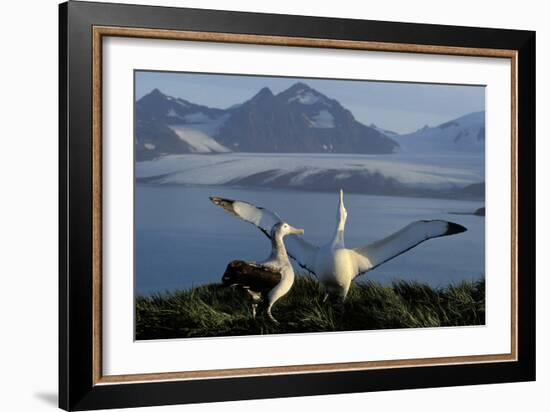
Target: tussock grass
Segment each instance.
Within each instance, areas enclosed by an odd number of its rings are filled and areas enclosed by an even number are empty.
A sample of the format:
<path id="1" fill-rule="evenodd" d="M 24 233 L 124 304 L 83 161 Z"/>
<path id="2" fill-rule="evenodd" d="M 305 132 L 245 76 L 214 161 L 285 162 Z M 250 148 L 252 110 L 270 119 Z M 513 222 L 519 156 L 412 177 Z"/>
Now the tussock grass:
<path id="1" fill-rule="evenodd" d="M 485 281 L 463 282 L 442 288 L 433 288 L 422 283 L 399 281 L 387 286 L 374 282 L 353 284 L 344 305 L 323 302 L 324 295 L 315 279 L 305 276 L 298 276 L 292 290 L 274 306 L 273 313 L 280 323 L 275 325 L 260 311 L 256 319 L 252 318 L 249 303 L 243 296 L 242 291 L 213 284 L 202 286 L 196 288 L 146 297 L 137 297 L 136 302 L 136 336 L 138 340 L 195 337 L 254 335 L 280 333 L 317 332 L 455 326 L 483 325 L 485 321 Z"/>

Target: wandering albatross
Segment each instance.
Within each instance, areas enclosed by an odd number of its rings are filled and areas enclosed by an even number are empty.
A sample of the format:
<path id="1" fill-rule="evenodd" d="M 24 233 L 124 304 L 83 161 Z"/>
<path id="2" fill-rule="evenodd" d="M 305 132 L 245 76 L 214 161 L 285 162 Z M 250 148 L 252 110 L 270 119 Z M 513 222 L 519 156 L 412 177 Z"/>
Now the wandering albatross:
<path id="1" fill-rule="evenodd" d="M 286 248 L 289 256 L 295 260 L 300 266 L 315 275 L 324 287 L 327 293 L 338 297 L 343 301 L 346 297 L 352 281 L 358 276 L 363 274 L 398 256 L 425 241 L 430 239 L 457 234 L 468 230 L 463 226 L 455 223 L 442 220 L 421 220 L 413 222 L 387 237 L 364 246 L 353 248 L 346 248 L 344 241 L 344 233 L 347 216 L 347 212 L 344 205 L 343 192 L 341 189 L 337 217 L 337 224 L 332 239 L 327 243 L 321 246 L 317 246 L 295 236 L 289 236 L 286 240 Z M 271 237 L 271 228 L 282 220 L 277 214 L 269 210 L 244 201 L 216 198 L 210 198 L 213 202 L 238 217 L 258 227 L 266 236 Z"/>
<path id="2" fill-rule="evenodd" d="M 249 262 L 238 260 L 229 263 L 222 278 L 222 284 L 229 286 L 237 286 L 245 290 L 252 300 L 252 311 L 254 318 L 256 314 L 256 308 L 260 302 L 265 303 L 267 316 L 275 323 L 279 323 L 271 313 L 273 305 L 281 298 L 288 293 L 294 283 L 295 273 L 288 257 L 283 238 L 288 234 L 299 235 L 304 233 L 303 229 L 296 228 L 285 222 L 280 221 L 274 223 L 271 227 L 268 235 L 271 239 L 272 247 L 270 256 L 262 262 Z M 210 198 L 213 202 L 231 213 L 235 213 L 234 209 L 235 205 L 230 201 L 218 198 Z"/>

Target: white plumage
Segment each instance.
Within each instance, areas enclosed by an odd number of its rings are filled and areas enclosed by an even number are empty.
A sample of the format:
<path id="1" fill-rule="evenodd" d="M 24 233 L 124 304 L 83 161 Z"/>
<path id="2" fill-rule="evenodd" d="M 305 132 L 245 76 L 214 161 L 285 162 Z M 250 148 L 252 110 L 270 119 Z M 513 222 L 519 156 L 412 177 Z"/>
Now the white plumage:
<path id="1" fill-rule="evenodd" d="M 353 279 L 430 239 L 465 232 L 466 228 L 458 224 L 441 220 L 422 220 L 411 223 L 392 235 L 364 246 L 353 248 L 346 248 L 344 240 L 344 236 L 347 213 L 344 204 L 343 191 L 340 191 L 340 197 L 337 215 L 337 223 L 333 237 L 328 243 L 320 246 L 313 245 L 301 238 L 294 236 L 289 236 L 285 241 L 287 252 L 299 265 L 314 274 L 324 286 L 327 292 L 345 299 Z M 270 237 L 271 229 L 274 225 L 283 221 L 277 214 L 267 209 L 242 201 L 214 198 L 229 203 L 231 208 L 223 207 L 230 213 L 258 227 L 266 236 Z"/>

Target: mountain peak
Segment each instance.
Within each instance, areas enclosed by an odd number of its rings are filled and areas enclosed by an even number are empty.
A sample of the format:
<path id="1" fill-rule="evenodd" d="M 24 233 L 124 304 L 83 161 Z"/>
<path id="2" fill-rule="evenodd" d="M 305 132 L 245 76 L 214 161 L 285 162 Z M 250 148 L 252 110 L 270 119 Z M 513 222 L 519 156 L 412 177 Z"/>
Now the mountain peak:
<path id="1" fill-rule="evenodd" d="M 460 117 L 452 119 L 433 127 L 425 126 L 414 132 L 404 135 L 403 139 L 397 137 L 397 141 L 401 144 L 404 151 L 420 153 L 433 153 L 440 152 L 444 153 L 455 152 L 462 152 L 483 154 L 485 150 L 485 111 L 469 113 Z"/>
<path id="2" fill-rule="evenodd" d="M 152 90 L 148 95 L 154 97 L 166 97 L 166 95 L 161 92 L 158 88 L 156 88 Z"/>
<path id="3" fill-rule="evenodd" d="M 278 99 L 279 98 L 287 103 L 292 103 L 306 105 L 312 105 L 318 102 L 322 102 L 326 105 L 329 105 L 329 99 L 325 96 L 309 86 L 305 83 L 301 82 L 297 82 L 290 86 L 289 88 L 278 94 Z"/>
<path id="4" fill-rule="evenodd" d="M 159 89 L 154 89 L 138 102 L 136 113 L 138 128 L 136 134 L 139 143 L 141 160 L 149 159 L 168 154 L 188 153 L 193 151 L 192 143 L 179 135 L 176 130 L 184 130 L 190 135 L 189 139 L 205 135 L 224 147 L 241 152 L 312 153 L 392 153 L 397 145 L 394 141 L 355 120 L 352 114 L 335 100 L 329 98 L 302 82 L 296 82 L 287 89 L 275 96 L 270 88 L 264 87 L 242 104 L 225 110 L 210 108 L 162 93 Z"/>
<path id="5" fill-rule="evenodd" d="M 323 96 L 319 92 L 314 89 L 307 84 L 299 81 L 295 83 L 283 92 L 281 94 L 289 95 L 289 96 L 301 94 L 310 94 L 316 96 Z"/>
<path id="6" fill-rule="evenodd" d="M 303 82 L 299 81 L 295 83 L 287 89 L 288 91 L 293 90 L 293 91 L 301 89 L 314 91 L 310 86 Z"/>
<path id="7" fill-rule="evenodd" d="M 268 98 L 269 97 L 273 97 L 273 94 L 270 88 L 266 87 L 263 87 L 257 94 L 253 96 L 252 100 L 256 101 L 260 99 Z"/>

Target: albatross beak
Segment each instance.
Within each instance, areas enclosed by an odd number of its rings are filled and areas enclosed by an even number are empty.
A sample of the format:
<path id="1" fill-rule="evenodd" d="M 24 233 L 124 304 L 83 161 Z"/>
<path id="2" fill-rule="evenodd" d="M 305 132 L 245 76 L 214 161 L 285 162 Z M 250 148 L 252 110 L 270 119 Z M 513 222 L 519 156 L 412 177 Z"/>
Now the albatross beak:
<path id="1" fill-rule="evenodd" d="M 289 230 L 291 234 L 302 235 L 303 235 L 305 231 L 301 228 L 297 228 L 290 226 L 290 228 Z"/>

